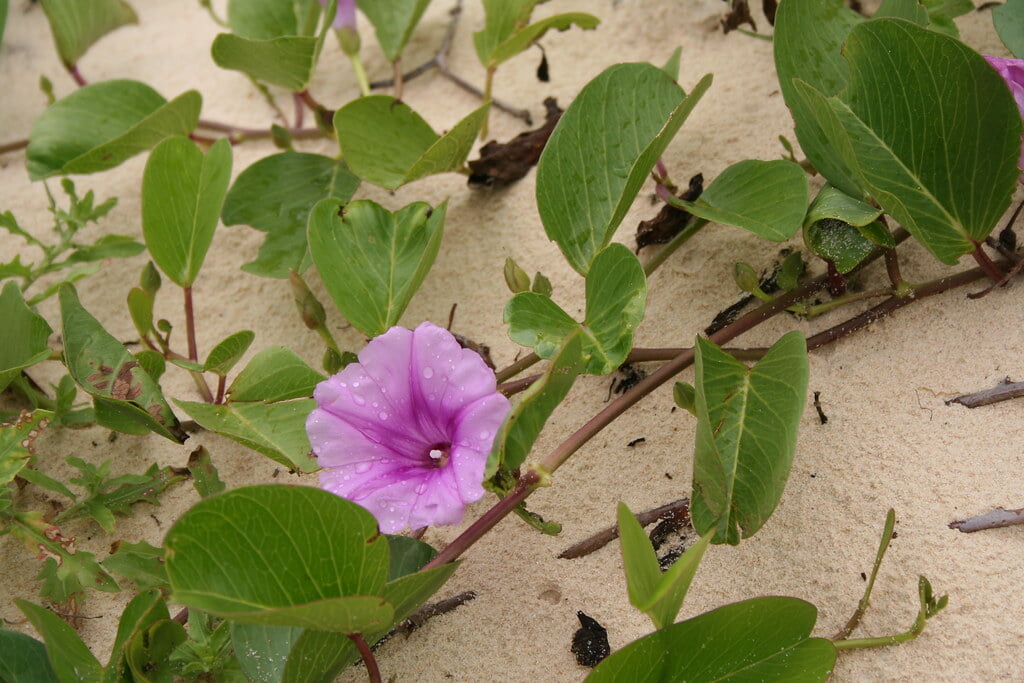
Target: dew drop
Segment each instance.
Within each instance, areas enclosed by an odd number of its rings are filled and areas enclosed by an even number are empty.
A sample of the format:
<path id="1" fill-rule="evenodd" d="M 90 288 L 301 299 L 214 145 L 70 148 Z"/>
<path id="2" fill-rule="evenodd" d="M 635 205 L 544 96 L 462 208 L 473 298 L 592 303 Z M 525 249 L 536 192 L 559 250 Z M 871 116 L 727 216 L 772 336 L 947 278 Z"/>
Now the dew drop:
<path id="1" fill-rule="evenodd" d="M 354 470 L 357 474 L 361 474 L 365 473 L 371 469 L 371 463 L 364 461 L 355 464 Z"/>
<path id="2" fill-rule="evenodd" d="M 353 388 L 358 388 L 360 385 L 361 384 L 357 381 L 355 381 L 351 383 Z"/>
<path id="3" fill-rule="evenodd" d="M 482 440 L 486 440 L 491 437 L 491 433 L 488 431 L 484 430 L 479 433 L 479 438 Z"/>
<path id="4" fill-rule="evenodd" d="M 375 401 L 371 403 L 373 408 L 378 408 L 379 406 L 379 402 Z"/>
<path id="5" fill-rule="evenodd" d="M 353 395 L 353 402 L 358 406 L 364 406 L 366 403 L 365 399 L 358 395 Z"/>
<path id="6" fill-rule="evenodd" d="M 430 379 L 433 377 L 434 373 L 433 369 L 428 366 L 422 370 L 422 374 L 425 379 Z"/>
<path id="7" fill-rule="evenodd" d="M 382 421 L 386 421 L 389 417 L 389 413 L 382 411 L 378 414 L 378 418 Z"/>
<path id="8" fill-rule="evenodd" d="M 426 492 L 428 487 L 426 483 L 422 483 L 417 485 L 414 490 L 417 495 L 421 495 Z"/>

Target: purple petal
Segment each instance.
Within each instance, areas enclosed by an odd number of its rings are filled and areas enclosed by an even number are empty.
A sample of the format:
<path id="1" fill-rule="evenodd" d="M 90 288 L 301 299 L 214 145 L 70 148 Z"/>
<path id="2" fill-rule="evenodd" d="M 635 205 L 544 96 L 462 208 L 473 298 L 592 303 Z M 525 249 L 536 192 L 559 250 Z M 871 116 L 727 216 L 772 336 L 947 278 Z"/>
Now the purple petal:
<path id="1" fill-rule="evenodd" d="M 450 425 L 458 412 L 466 405 L 496 391 L 495 375 L 476 352 L 461 347 L 450 332 L 427 321 L 415 329 L 412 350 L 411 367 L 417 369 L 411 379 L 418 391 L 423 411 Z"/>
<path id="2" fill-rule="evenodd" d="M 1008 59 L 986 56 L 985 58 L 997 71 L 1007 84 L 1014 98 L 1021 115 L 1024 116 L 1024 60 L 1018 59 Z M 1022 137 L 1022 150 L 1018 162 L 1018 168 L 1024 169 L 1024 137 Z"/>

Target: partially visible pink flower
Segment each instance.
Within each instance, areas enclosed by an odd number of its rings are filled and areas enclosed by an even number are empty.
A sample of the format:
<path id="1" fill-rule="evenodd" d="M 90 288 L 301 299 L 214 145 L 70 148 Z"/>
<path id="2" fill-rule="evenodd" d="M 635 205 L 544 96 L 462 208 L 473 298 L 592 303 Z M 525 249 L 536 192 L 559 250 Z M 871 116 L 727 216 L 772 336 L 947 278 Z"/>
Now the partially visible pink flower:
<path id="1" fill-rule="evenodd" d="M 985 58 L 997 71 L 1007 83 L 1021 113 L 1024 117 L 1024 59 L 1009 59 L 985 56 Z M 1019 168 L 1024 169 L 1024 141 L 1022 141 L 1022 153 L 1018 163 Z"/>
<path id="2" fill-rule="evenodd" d="M 494 373 L 474 351 L 463 349 L 448 331 L 426 321 L 413 331 L 395 326 L 369 343 L 359 354 L 359 360 L 316 387 L 315 396 L 318 406 L 307 419 L 307 433 L 321 467 L 320 484 L 324 488 L 363 506 L 376 517 L 383 532 L 460 523 L 466 505 L 483 497 L 483 471 L 496 434 L 510 407 L 507 398 L 497 392 Z"/>
<path id="3" fill-rule="evenodd" d="M 337 11 L 332 25 L 336 30 L 345 27 L 355 30 L 356 26 L 356 0 L 338 0 Z M 320 0 L 320 4 L 326 8 L 328 4 L 327 0 Z"/>

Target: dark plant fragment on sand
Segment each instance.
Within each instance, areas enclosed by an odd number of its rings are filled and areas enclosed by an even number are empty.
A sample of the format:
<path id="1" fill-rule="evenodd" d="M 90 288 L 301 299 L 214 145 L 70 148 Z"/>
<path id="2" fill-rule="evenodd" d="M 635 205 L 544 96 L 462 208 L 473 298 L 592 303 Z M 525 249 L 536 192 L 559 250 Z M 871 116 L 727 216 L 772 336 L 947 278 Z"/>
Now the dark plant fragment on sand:
<path id="1" fill-rule="evenodd" d="M 636 231 L 636 250 L 637 254 L 645 246 L 668 243 L 674 237 L 683 230 L 693 217 L 689 212 L 666 203 L 654 218 L 640 223 Z M 690 179 L 688 189 L 681 194 L 679 198 L 686 201 L 696 201 L 699 197 L 703 190 L 703 175 L 699 172 Z"/>
<path id="2" fill-rule="evenodd" d="M 574 634 L 571 648 L 571 652 L 575 655 L 577 661 L 581 666 L 594 667 L 609 655 L 611 651 L 607 636 L 607 630 L 597 621 L 583 612 L 578 610 L 577 616 L 582 626 Z"/>
<path id="3" fill-rule="evenodd" d="M 546 120 L 542 126 L 534 130 L 522 133 L 505 144 L 491 140 L 480 149 L 480 158 L 468 162 L 471 173 L 468 181 L 471 186 L 487 186 L 498 187 L 510 184 L 524 177 L 537 162 L 562 113 L 554 98 L 549 97 L 544 100 L 546 111 Z"/>

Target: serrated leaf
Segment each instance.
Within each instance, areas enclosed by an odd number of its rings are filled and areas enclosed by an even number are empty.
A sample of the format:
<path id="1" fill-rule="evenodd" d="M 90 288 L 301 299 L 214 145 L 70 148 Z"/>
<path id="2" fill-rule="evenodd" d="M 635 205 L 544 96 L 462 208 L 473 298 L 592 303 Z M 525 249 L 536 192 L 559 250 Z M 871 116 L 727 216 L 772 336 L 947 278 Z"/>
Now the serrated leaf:
<path id="1" fill-rule="evenodd" d="M 750 368 L 733 358 L 711 342 L 701 338 L 696 343 L 695 378 L 697 422 L 691 511 L 694 527 L 702 536 L 714 533 L 713 542 L 736 544 L 755 533 L 771 515 L 781 497 L 795 452 L 797 429 L 804 408 L 808 375 L 806 339 L 794 330 L 780 338 L 757 364 Z"/>
<path id="2" fill-rule="evenodd" d="M 58 53 L 66 68 L 70 68 L 76 64 L 81 56 L 85 54 L 91 45 L 108 33 L 124 25 L 138 23 L 137 16 L 131 7 L 122 0 L 77 0 L 73 3 L 59 0 L 41 0 L 41 4 L 49 22 Z"/>
<path id="3" fill-rule="evenodd" d="M 440 246 L 447 207 L 447 202 L 434 209 L 419 201 L 392 213 L 370 200 L 356 200 L 342 207 L 334 198 L 321 201 L 311 211 L 309 223 L 309 243 L 314 262 L 325 286 L 338 308 L 354 326 L 371 337 L 380 335 L 396 324 L 433 264 Z"/>
<path id="4" fill-rule="evenodd" d="M 226 375 L 242 357 L 254 340 L 256 334 L 249 330 L 244 330 L 228 336 L 214 347 L 210 352 L 204 364 L 204 370 L 222 376 Z"/>
<path id="5" fill-rule="evenodd" d="M 185 478 L 180 475 L 176 475 L 169 466 L 161 468 L 154 462 L 143 475 L 133 476 L 129 480 L 123 477 L 95 483 L 95 491 L 88 497 L 80 500 L 58 516 L 58 521 L 67 521 L 84 517 L 92 517 L 108 533 L 112 533 L 114 528 L 114 514 L 125 516 L 131 514 L 131 506 L 139 502 L 145 502 L 159 506 L 158 496 L 173 484 Z M 74 465 L 73 458 L 67 459 Z"/>
<path id="6" fill-rule="evenodd" d="M 633 334 L 643 317 L 647 291 L 645 274 L 634 254 L 621 244 L 611 244 L 596 256 L 586 282 L 586 313 L 583 325 L 574 320 L 547 296 L 531 292 L 516 294 L 505 308 L 504 321 L 509 324 L 509 337 L 521 345 L 532 347 L 541 358 L 552 359 L 574 330 L 582 330 L 582 349 L 585 362 L 584 372 L 591 374 L 608 374 L 624 362 L 632 346 Z"/>
<path id="7" fill-rule="evenodd" d="M 111 258 L 124 258 L 136 255 L 145 250 L 145 246 L 131 238 L 123 235 L 109 234 L 102 237 L 92 244 L 77 246 L 75 250 L 67 257 L 66 262 L 71 263 L 79 263 L 99 261 Z"/>
<path id="8" fill-rule="evenodd" d="M 428 175 L 456 170 L 462 166 L 471 151 L 477 135 L 486 118 L 489 105 L 485 104 L 456 123 L 449 132 L 442 136 L 434 132 L 430 125 L 406 104 L 386 95 L 372 95 L 354 100 L 335 112 L 333 122 L 343 156 L 350 170 L 361 179 L 392 190 Z"/>
<path id="9" fill-rule="evenodd" d="M 27 166 L 31 180 L 38 180 L 55 175 L 92 173 L 115 167 L 124 161 L 174 135 L 187 135 L 196 127 L 202 100 L 198 92 L 188 91 L 169 102 L 146 84 L 130 80 L 110 80 L 87 85 L 52 104 L 34 121 L 27 151 Z"/>
<path id="10" fill-rule="evenodd" d="M 582 332 L 578 328 L 569 334 L 544 374 L 527 389 L 509 413 L 500 427 L 486 465 L 483 479 L 491 479 L 500 468 L 513 472 L 522 465 L 549 417 L 569 392 L 584 364 L 582 353 Z"/>
<path id="11" fill-rule="evenodd" d="M 309 473 L 319 468 L 310 454 L 311 449 L 305 429 L 306 418 L 315 405 L 313 400 L 290 401 L 281 403 L 232 403 L 225 406 L 175 400 L 176 404 L 203 427 L 236 441 L 265 455 L 288 468 Z"/>
<path id="12" fill-rule="evenodd" d="M 182 442 L 187 438 L 157 385 L 127 349 L 103 328 L 97 320 L 83 308 L 73 287 L 64 284 L 60 290 L 60 299 L 65 362 L 76 383 L 93 396 L 97 403 L 118 412 L 127 419 L 169 439 Z"/>
<path id="13" fill-rule="evenodd" d="M 772 241 L 784 241 L 793 236 L 802 225 L 809 197 L 807 176 L 799 165 L 787 160 L 762 161 L 756 160 L 745 160 L 730 166 L 717 176 L 695 202 L 673 199 L 671 203 L 682 207 L 694 215 L 717 223 L 739 227 Z"/>
<path id="14" fill-rule="evenodd" d="M 10 482 L 24 469 L 32 455 L 33 442 L 53 414 L 44 410 L 36 410 L 31 413 L 23 412 L 15 422 L 0 425 L 0 490 Z"/>
<path id="15" fill-rule="evenodd" d="M 378 41 L 387 59 L 393 63 L 399 58 L 413 31 L 420 20 L 430 0 L 358 0 L 357 5 L 374 27 Z"/>
<path id="16" fill-rule="evenodd" d="M 797 82 L 796 91 L 850 168 L 855 169 L 860 186 L 940 261 L 952 265 L 986 237 L 1009 205 L 1020 172 L 1016 165 L 1020 153 L 1021 117 L 1013 99 L 998 73 L 982 57 L 955 39 L 899 20 L 879 19 L 856 26 L 845 41 L 844 54 L 850 65 L 850 85 L 837 96 L 828 97 L 807 83 Z M 916 114 L 923 111 L 934 112 L 929 117 Z"/>
<path id="17" fill-rule="evenodd" d="M 226 226 L 245 224 L 268 234 L 257 259 L 242 266 L 243 271 L 267 277 L 287 278 L 290 268 L 302 273 L 310 263 L 307 244 L 307 226 L 309 211 L 316 202 L 327 197 L 334 197 L 344 203 L 348 202 L 360 184 L 359 179 L 349 171 L 344 162 L 319 155 L 294 152 L 285 152 L 260 159 L 239 174 L 227 195 L 221 217 Z"/>
<path id="18" fill-rule="evenodd" d="M 14 601 L 44 639 L 49 660 L 58 679 L 64 683 L 75 681 L 98 683 L 103 678 L 103 668 L 71 627 L 51 611 L 22 599 L 16 597 Z"/>
<path id="19" fill-rule="evenodd" d="M 203 445 L 191 453 L 188 462 L 188 468 L 193 480 L 194 487 L 199 495 L 204 498 L 220 493 L 226 489 L 226 484 L 220 479 L 219 474 L 212 461 L 210 453 Z"/>
<path id="20" fill-rule="evenodd" d="M 1024 0 L 1007 0 L 1007 2 L 992 9 L 992 21 L 999 36 L 1005 46 L 1018 58 L 1024 58 Z"/>
<path id="21" fill-rule="evenodd" d="M 59 680 L 48 658 L 46 648 L 41 642 L 23 633 L 3 628 L 0 632 L 0 679 L 8 683 L 58 683 Z M 0 13 L 6 9 L 0 0 Z"/>
<path id="22" fill-rule="evenodd" d="M 43 317 L 39 315 L 27 306 L 20 289 L 13 281 L 9 281 L 4 286 L 0 296 L 0 315 L 5 333 L 5 341 L 0 346 L 0 391 L 6 389 L 22 370 L 48 359 L 52 353 L 47 342 L 52 329 Z"/>
<path id="23" fill-rule="evenodd" d="M 326 491 L 310 487 L 252 486 L 235 489 L 199 502 L 177 521 L 164 540 L 166 567 L 175 598 L 186 605 L 243 623 L 296 626 L 348 633 L 365 633 L 387 625 L 395 612 L 390 604 L 376 596 L 386 583 L 389 552 L 386 539 L 378 532 L 376 519 L 358 505 Z"/>
<path id="24" fill-rule="evenodd" d="M 613 65 L 584 87 L 562 116 L 544 149 L 538 164 L 536 188 L 537 206 L 548 237 L 556 242 L 573 268 L 586 276 L 594 258 L 610 241 L 655 163 L 711 83 L 711 75 L 705 76 L 694 88 L 689 96 L 663 71 L 647 63 Z"/>
<path id="25" fill-rule="evenodd" d="M 146 165 L 142 186 L 142 224 L 145 241 L 153 259 L 167 277 L 183 288 L 190 288 L 198 274 L 213 237 L 230 180 L 232 153 L 227 139 L 219 139 L 204 156 L 194 142 L 182 137 L 173 137 L 164 141 L 153 150 Z"/>
<path id="26" fill-rule="evenodd" d="M 639 683 L 681 683 L 685 681 L 757 681 L 782 680 L 811 682 L 826 680 L 835 664 L 836 651 L 830 640 L 809 637 L 817 619 L 817 609 L 812 605 L 796 598 L 764 597 L 727 605 L 655 632 L 628 645 L 602 661 L 587 678 L 588 683 L 598 683 L 627 680 Z"/>
<path id="27" fill-rule="evenodd" d="M 326 378 L 306 364 L 296 353 L 284 347 L 269 347 L 257 353 L 231 384 L 227 392 L 229 402 L 259 402 L 270 403 L 312 396 L 315 386 Z"/>

